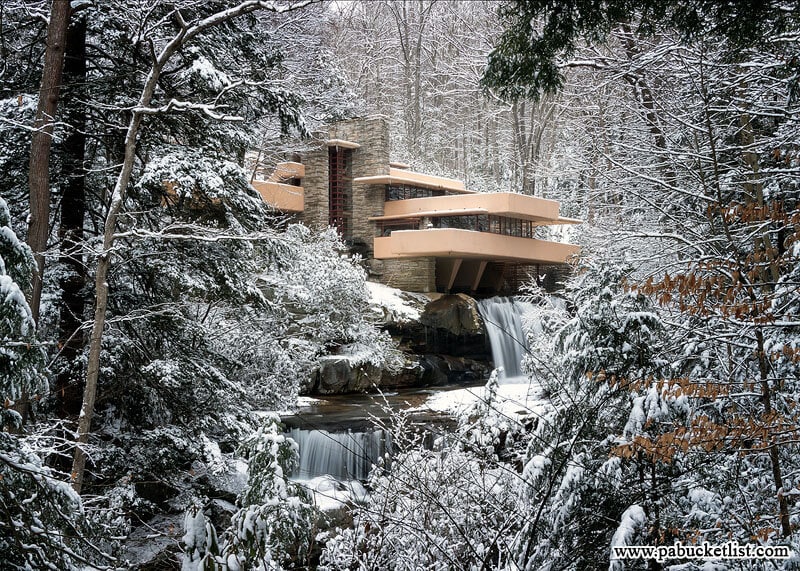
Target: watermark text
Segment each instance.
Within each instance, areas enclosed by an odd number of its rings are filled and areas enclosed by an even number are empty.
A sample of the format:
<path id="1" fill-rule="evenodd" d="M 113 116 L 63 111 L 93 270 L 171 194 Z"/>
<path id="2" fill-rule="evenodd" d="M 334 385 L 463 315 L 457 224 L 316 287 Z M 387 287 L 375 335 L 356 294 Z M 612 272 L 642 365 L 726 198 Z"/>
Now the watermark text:
<path id="1" fill-rule="evenodd" d="M 611 560 L 654 560 L 658 562 L 677 559 L 712 560 L 785 560 L 790 558 L 792 552 L 788 546 L 774 546 L 754 544 L 740 544 L 734 540 L 720 545 L 706 543 L 685 545 L 680 542 L 667 546 L 644 545 L 640 546 L 611 546 Z"/>

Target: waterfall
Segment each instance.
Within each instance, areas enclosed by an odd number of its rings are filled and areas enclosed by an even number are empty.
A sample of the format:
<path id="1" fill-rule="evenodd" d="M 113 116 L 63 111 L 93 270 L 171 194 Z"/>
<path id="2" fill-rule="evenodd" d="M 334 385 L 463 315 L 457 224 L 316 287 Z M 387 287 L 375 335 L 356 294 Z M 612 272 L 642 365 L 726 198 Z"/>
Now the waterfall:
<path id="1" fill-rule="evenodd" d="M 300 460 L 299 465 L 292 473 L 292 477 L 304 480 L 327 474 L 341 480 L 366 480 L 373 465 L 386 454 L 391 452 L 391 436 L 383 430 L 375 430 L 363 432 L 331 432 L 323 430 L 311 430 L 292 428 L 289 434 L 298 444 Z"/>
<path id="2" fill-rule="evenodd" d="M 505 297 L 495 297 L 478 301 L 478 309 L 484 321 L 491 345 L 494 364 L 495 368 L 503 368 L 498 377 L 501 383 L 514 383 L 522 380 L 523 374 L 521 362 L 527 350 L 527 344 L 526 335 L 522 327 L 521 316 L 533 307 L 532 304 Z"/>

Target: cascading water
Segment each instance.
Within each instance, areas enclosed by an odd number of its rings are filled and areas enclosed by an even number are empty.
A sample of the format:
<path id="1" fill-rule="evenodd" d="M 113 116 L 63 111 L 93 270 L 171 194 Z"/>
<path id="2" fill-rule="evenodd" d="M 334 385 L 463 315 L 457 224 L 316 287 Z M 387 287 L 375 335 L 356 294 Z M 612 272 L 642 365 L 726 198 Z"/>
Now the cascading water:
<path id="1" fill-rule="evenodd" d="M 329 475 L 340 480 L 366 480 L 373 465 L 386 454 L 391 452 L 391 435 L 383 430 L 375 430 L 364 432 L 330 432 L 323 430 L 307 430 L 293 427 L 289 434 L 299 445 L 299 466 L 292 472 L 292 477 L 305 480 L 324 475 Z"/>
<path id="2" fill-rule="evenodd" d="M 521 362 L 528 348 L 521 318 L 523 314 L 533 308 L 532 304 L 507 297 L 495 297 L 478 301 L 478 309 L 484 321 L 491 345 L 494 364 L 495 368 L 503 370 L 499 374 L 499 382 L 504 383 L 522 382 L 524 378 Z"/>

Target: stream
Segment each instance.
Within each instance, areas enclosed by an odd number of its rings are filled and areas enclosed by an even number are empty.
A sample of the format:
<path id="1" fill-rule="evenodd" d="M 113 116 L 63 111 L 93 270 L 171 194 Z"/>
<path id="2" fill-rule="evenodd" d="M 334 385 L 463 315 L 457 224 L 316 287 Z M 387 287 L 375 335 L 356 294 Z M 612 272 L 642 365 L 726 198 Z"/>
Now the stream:
<path id="1" fill-rule="evenodd" d="M 381 429 L 380 424 L 389 423 L 393 412 L 405 411 L 412 423 L 426 432 L 435 433 L 452 429 L 456 425 L 451 412 L 481 398 L 484 382 L 469 387 L 456 385 L 409 389 L 398 392 L 301 397 L 298 410 L 282 417 L 291 437 L 299 444 L 300 463 L 291 476 L 298 480 L 319 482 L 319 478 L 333 479 L 340 482 L 365 481 L 374 463 L 392 454 L 391 434 Z M 478 302 L 491 344 L 494 363 L 499 370 L 499 382 L 511 397 L 504 403 L 512 414 L 517 409 L 525 410 L 530 394 L 527 377 L 523 375 L 520 363 L 527 349 L 521 317 L 532 305 L 509 298 L 492 298 Z"/>

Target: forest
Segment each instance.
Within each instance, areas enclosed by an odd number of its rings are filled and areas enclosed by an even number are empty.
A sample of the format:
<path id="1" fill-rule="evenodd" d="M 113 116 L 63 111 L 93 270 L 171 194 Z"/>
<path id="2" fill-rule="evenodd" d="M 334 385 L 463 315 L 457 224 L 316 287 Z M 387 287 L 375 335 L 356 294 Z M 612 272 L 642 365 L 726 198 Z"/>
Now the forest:
<path id="1" fill-rule="evenodd" d="M 0 5 L 0 465 L 0 570 L 507 570 L 669 569 L 673 570 L 800 569 L 800 3 L 795 0 L 149 0 L 1 0 Z M 482 380 L 483 399 L 454 416 L 449 433 L 433 442 L 400 410 L 378 421 L 394 445 L 334 517 L 291 474 L 299 455 L 279 416 L 308 392 L 308 380 L 326 357 L 347 347 L 356 363 L 392 372 L 402 366 L 398 344 L 375 316 L 368 267 L 332 227 L 307 227 L 267 206 L 251 183 L 327 124 L 378 114 L 390 123 L 392 160 L 408 162 L 414 170 L 459 179 L 480 192 L 510 191 L 560 201 L 562 214 L 584 222 L 546 236 L 581 248 L 558 292 L 545 294 L 531 275 L 519 295 L 529 303 L 523 373 L 545 395 L 543 405 L 513 416 L 497 405 L 498 375 Z M 740 551 L 692 556 L 674 548 L 726 546 Z"/>

